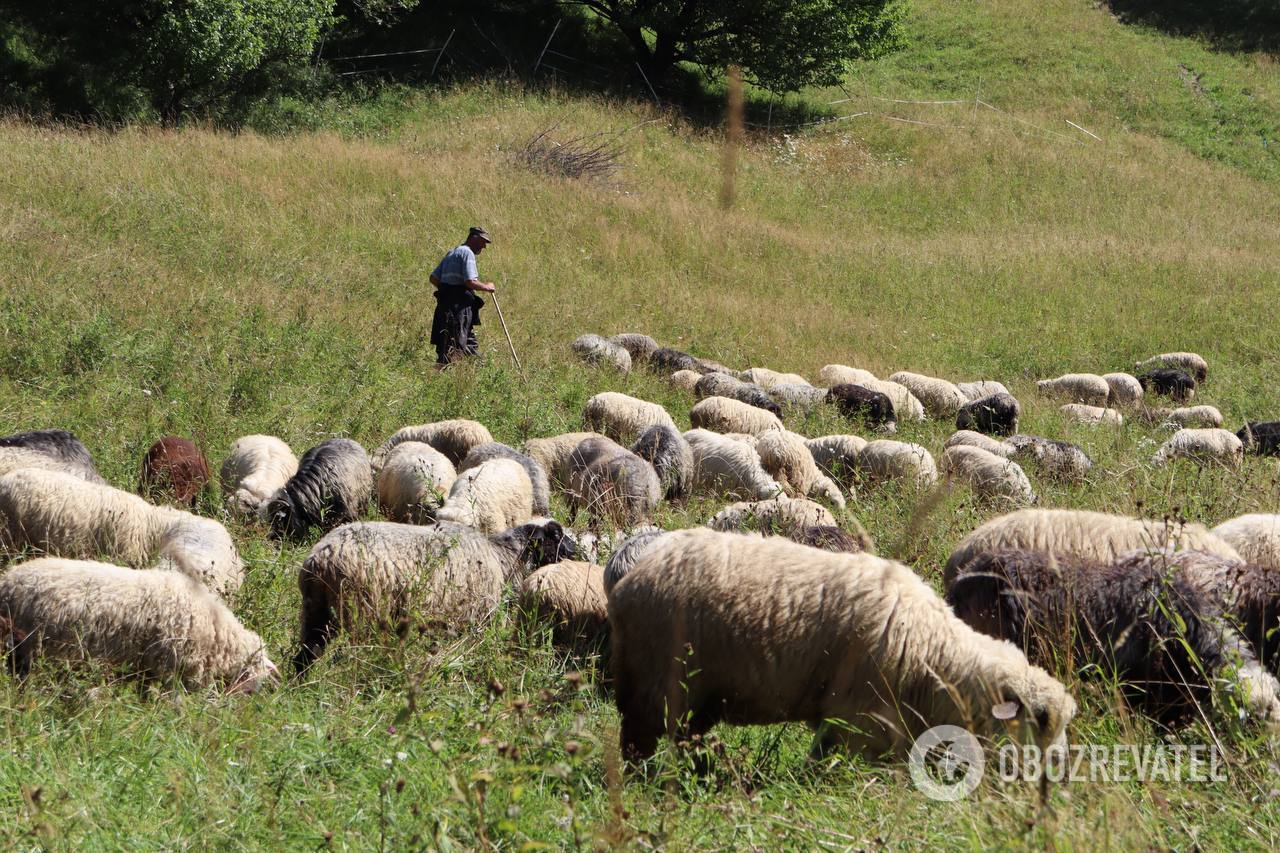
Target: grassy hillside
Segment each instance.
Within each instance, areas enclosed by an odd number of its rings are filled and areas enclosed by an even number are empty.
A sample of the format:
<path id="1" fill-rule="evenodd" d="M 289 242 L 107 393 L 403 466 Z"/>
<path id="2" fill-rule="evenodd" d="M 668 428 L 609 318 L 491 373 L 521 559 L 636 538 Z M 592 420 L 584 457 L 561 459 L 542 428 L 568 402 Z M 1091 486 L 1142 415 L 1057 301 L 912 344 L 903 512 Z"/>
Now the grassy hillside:
<path id="1" fill-rule="evenodd" d="M 400 426 L 454 416 L 478 418 L 506 443 L 577 428 L 584 399 L 611 388 L 663 403 L 683 425 L 693 400 L 643 372 L 622 378 L 573 363 L 567 345 L 580 332 L 636 330 L 734 366 L 762 365 L 811 375 L 827 362 L 1006 382 L 1025 404 L 1024 431 L 1080 442 L 1100 468 L 1081 488 L 1035 480 L 1043 503 L 1217 522 L 1244 512 L 1280 510 L 1280 470 L 1253 458 L 1238 472 L 1145 464 L 1164 434 L 1135 424 L 1115 432 L 1070 426 L 1034 394 L 1033 379 L 1074 370 L 1108 372 L 1165 349 L 1195 349 L 1212 363 L 1202 400 L 1220 407 L 1230 423 L 1280 417 L 1274 322 L 1280 219 L 1275 142 L 1280 86 L 1270 62 L 1123 26 L 1087 1 L 913 3 L 907 50 L 852 77 L 848 92 L 878 113 L 778 138 L 755 137 L 744 154 L 736 207 L 721 211 L 719 139 L 653 107 L 491 84 L 312 114 L 327 129 L 281 136 L 131 129 L 110 133 L 0 123 L 0 433 L 57 424 L 80 434 L 113 484 L 132 489 L 143 450 L 163 433 L 193 436 L 216 462 L 239 434 L 277 433 L 300 451 L 328 436 L 349 435 L 371 448 Z M 721 729 L 713 772 L 700 780 L 677 753 L 664 753 L 654 778 L 618 781 L 608 754 L 617 720 L 607 696 L 564 675 L 583 666 L 502 618 L 483 633 L 335 645 L 305 682 L 239 702 L 210 695 L 148 695 L 103 673 L 68 679 L 47 667 L 23 689 L 0 679 L 0 719 L 9 749 L 0 760 L 0 839 L 11 845 L 60 847 L 138 840 L 151 845 L 523 846 L 627 839 L 657 845 L 813 846 L 1082 844 L 1276 847 L 1275 741 L 1221 718 L 1211 721 L 1231 760 L 1230 781 L 1211 785 L 1078 785 L 1057 789 L 1043 814 L 1030 787 L 986 784 L 969 804 L 936 805 L 915 793 L 900 766 L 806 765 L 803 728 Z M 425 275 L 474 222 L 496 235 L 480 266 L 498 289 L 525 372 L 512 369 L 491 307 L 483 318 L 484 363 L 439 375 L 426 342 L 433 305 Z M 919 496 L 903 489 L 860 489 L 849 508 L 881 545 L 936 583 L 949 546 L 998 509 L 957 490 L 908 533 Z M 233 607 L 284 662 L 297 630 L 296 570 L 307 549 L 267 544 L 260 530 L 232 526 L 251 574 Z M 626 153 L 616 182 L 588 185 L 527 171 L 510 152 L 552 123 L 559 137 L 616 130 Z M 1120 711 L 1110 689 L 1063 674 L 1082 703 L 1074 741 L 1156 743 L 1149 725 Z M 719 505 L 703 499 L 661 512 L 666 525 L 701 524 Z M 929 421 L 900 431 L 938 453 L 951 425 Z M 894 104 L 873 99 L 971 99 L 974 92 L 1002 109 Z M 850 429 L 832 415 L 788 420 L 810 436 Z M 1202 724 L 1178 736 L 1189 744 L 1212 736 Z M 1100 143 L 1066 126 L 1067 118 L 1104 137 Z M 203 511 L 222 518 L 221 500 L 210 494 Z"/>

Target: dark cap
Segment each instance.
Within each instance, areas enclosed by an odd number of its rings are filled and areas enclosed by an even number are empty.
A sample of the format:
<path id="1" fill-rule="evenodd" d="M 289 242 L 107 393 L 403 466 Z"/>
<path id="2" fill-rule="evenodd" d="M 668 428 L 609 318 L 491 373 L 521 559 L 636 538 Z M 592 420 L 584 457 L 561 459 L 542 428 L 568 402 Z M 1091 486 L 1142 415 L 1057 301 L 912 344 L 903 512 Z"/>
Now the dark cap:
<path id="1" fill-rule="evenodd" d="M 483 240 L 487 243 L 491 243 L 492 239 L 488 233 L 484 228 L 474 226 L 469 229 L 468 238 L 477 237 Z"/>

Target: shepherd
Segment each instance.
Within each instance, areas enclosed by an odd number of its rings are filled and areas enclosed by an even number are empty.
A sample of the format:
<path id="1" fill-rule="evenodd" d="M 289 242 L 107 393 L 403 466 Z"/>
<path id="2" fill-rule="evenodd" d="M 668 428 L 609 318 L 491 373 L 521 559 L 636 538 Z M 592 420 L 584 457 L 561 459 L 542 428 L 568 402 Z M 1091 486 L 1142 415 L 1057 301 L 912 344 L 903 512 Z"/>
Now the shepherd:
<path id="1" fill-rule="evenodd" d="M 434 294 L 437 302 L 433 318 L 430 340 L 437 350 L 437 366 L 441 369 L 464 356 L 478 355 L 478 344 L 473 327 L 480 324 L 479 311 L 485 304 L 475 292 L 496 292 L 496 285 L 479 281 L 477 257 L 492 240 L 483 227 L 471 227 L 465 242 L 447 253 L 428 278 L 436 290 Z"/>

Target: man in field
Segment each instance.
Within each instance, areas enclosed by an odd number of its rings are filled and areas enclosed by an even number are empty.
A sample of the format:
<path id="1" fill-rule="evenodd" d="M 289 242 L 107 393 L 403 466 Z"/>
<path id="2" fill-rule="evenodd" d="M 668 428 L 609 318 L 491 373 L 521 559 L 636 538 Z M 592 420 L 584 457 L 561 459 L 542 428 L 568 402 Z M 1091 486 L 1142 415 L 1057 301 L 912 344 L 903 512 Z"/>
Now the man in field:
<path id="1" fill-rule="evenodd" d="M 437 302 L 432 322 L 431 343 L 436 347 L 438 364 L 441 368 L 464 356 L 478 355 L 478 344 L 473 327 L 480 324 L 478 313 L 485 302 L 474 293 L 496 291 L 495 284 L 479 281 L 477 257 L 492 240 L 484 227 L 471 227 L 465 242 L 447 253 L 432 273 L 429 280 L 436 288 L 435 295 Z"/>

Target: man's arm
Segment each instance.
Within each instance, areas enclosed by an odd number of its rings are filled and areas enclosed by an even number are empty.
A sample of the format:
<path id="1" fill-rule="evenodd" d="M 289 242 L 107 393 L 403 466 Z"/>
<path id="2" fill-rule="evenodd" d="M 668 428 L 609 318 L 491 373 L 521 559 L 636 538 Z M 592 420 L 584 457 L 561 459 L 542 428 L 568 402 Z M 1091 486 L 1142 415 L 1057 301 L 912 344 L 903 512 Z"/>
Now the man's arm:
<path id="1" fill-rule="evenodd" d="M 497 286 L 493 283 L 486 283 L 482 282 L 477 279 L 471 279 L 464 284 L 466 288 L 473 291 L 488 292 L 495 292 Z"/>
<path id="2" fill-rule="evenodd" d="M 438 288 L 441 284 L 440 280 L 434 271 L 433 273 L 429 275 L 429 282 L 434 286 Z"/>

